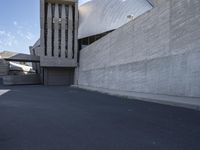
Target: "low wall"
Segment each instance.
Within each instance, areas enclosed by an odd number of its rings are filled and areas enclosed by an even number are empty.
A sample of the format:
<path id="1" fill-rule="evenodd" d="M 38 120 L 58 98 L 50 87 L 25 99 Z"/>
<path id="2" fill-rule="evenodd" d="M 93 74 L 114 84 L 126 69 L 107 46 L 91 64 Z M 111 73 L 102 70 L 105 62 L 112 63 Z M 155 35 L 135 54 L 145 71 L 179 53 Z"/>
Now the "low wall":
<path id="1" fill-rule="evenodd" d="M 6 85 L 29 85 L 38 84 L 42 83 L 40 81 L 39 75 L 38 75 L 32 74 L 34 75 L 14 75 L 4 76 L 3 79 L 3 84 Z"/>
<path id="2" fill-rule="evenodd" d="M 115 90 L 140 92 L 145 93 L 193 97 L 200 97 L 200 17 L 200 0 L 165 0 L 167 1 L 161 0 L 164 2 L 158 4 L 155 8 L 106 36 L 98 41 L 87 47 L 80 52 L 80 65 L 78 75 L 78 84 L 81 85 L 97 88 L 103 88 Z"/>
<path id="3" fill-rule="evenodd" d="M 9 68 L 9 64 L 5 61 L 2 59 L 0 59 L 0 76 L 4 76 L 8 74 Z"/>

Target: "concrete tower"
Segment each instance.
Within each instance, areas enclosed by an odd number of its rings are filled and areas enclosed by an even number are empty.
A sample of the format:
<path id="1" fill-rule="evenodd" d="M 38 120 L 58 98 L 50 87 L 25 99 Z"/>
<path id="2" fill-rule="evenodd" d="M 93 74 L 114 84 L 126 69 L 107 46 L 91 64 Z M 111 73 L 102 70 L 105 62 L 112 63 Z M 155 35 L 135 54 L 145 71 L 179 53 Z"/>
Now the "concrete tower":
<path id="1" fill-rule="evenodd" d="M 40 58 L 41 64 L 40 64 L 43 69 L 43 75 L 42 73 L 44 84 L 50 85 L 53 84 L 72 84 L 73 80 L 75 67 L 77 66 L 77 58 L 78 48 L 77 44 L 78 38 L 77 40 L 78 30 L 78 4 L 77 0 L 40 0 L 40 20 L 41 24 L 40 51 Z"/>

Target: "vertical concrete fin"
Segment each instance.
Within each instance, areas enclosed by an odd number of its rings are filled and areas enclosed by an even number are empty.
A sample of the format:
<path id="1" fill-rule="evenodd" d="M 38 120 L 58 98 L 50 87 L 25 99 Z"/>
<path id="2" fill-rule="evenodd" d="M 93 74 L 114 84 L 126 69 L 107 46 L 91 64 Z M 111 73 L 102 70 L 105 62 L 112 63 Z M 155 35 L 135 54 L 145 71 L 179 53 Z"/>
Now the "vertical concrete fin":
<path id="1" fill-rule="evenodd" d="M 47 36 L 47 56 L 51 57 L 52 55 L 52 12 L 51 7 L 52 9 L 51 3 L 48 3 L 48 7 L 47 20 L 47 29 L 48 27 Z"/>
<path id="2" fill-rule="evenodd" d="M 76 2 L 75 5 L 75 15 L 74 13 L 75 17 L 75 25 L 74 30 L 75 28 L 74 35 L 74 58 L 77 62 L 78 47 L 78 2 Z"/>
<path id="3" fill-rule="evenodd" d="M 54 25 L 54 57 L 58 57 L 59 55 L 59 8 L 58 4 L 55 4 L 55 10 Z"/>
<path id="4" fill-rule="evenodd" d="M 73 12 L 72 5 L 69 5 L 68 21 L 68 59 L 72 59 L 72 54 L 73 56 L 72 51 L 72 38 L 73 24 Z"/>
<path id="5" fill-rule="evenodd" d="M 66 15 L 65 4 L 63 4 L 62 7 L 62 18 L 61 16 L 62 20 L 61 29 L 62 29 L 61 34 L 61 57 L 64 58 L 66 57 L 66 35 L 65 37 L 66 33 L 65 35 L 66 29 Z"/>
<path id="6" fill-rule="evenodd" d="M 45 1 L 44 0 L 40 0 L 40 48 L 41 48 L 40 52 L 40 56 L 44 56 L 45 54 L 45 39 L 44 32 L 45 18 Z"/>

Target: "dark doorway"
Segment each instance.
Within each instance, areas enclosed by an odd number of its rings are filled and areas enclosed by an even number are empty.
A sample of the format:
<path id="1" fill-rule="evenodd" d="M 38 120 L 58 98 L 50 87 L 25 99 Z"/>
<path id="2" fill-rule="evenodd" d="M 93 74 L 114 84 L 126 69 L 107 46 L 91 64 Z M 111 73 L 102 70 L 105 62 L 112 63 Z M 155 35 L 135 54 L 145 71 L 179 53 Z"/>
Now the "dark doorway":
<path id="1" fill-rule="evenodd" d="M 74 69 L 72 68 L 44 68 L 44 84 L 47 85 L 65 85 L 69 86 L 73 84 L 74 80 Z"/>

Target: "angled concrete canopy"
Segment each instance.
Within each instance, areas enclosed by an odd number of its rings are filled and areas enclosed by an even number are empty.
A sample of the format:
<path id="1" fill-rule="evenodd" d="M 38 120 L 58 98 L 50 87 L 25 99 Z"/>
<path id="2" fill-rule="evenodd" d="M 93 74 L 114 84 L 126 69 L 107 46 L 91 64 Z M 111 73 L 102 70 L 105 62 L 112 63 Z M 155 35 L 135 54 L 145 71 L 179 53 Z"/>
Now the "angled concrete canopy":
<path id="1" fill-rule="evenodd" d="M 38 62 L 40 61 L 40 57 L 39 56 L 35 56 L 26 54 L 11 52 L 7 51 L 2 51 L 4 52 L 0 52 L 0 58 L 8 61 L 16 61 L 31 62 Z"/>

